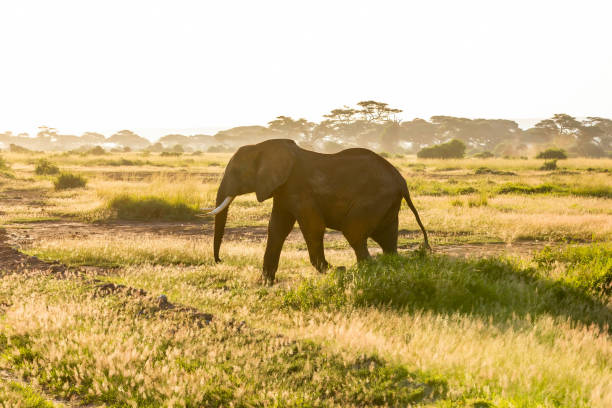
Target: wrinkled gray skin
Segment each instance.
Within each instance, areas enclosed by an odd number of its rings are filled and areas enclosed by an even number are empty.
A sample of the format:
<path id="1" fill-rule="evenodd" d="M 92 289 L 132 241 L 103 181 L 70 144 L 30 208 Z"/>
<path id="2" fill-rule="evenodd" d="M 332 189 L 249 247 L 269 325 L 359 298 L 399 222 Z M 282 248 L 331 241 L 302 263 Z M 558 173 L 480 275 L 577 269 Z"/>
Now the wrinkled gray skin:
<path id="1" fill-rule="evenodd" d="M 217 193 L 216 203 L 217 207 L 227 198 L 255 192 L 259 203 L 273 197 L 273 207 L 268 228 L 268 237 L 263 265 L 263 277 L 265 282 L 273 284 L 283 243 L 297 220 L 307 245 L 311 263 L 320 272 L 324 272 L 330 267 L 324 256 L 323 237 L 326 227 L 342 231 L 355 252 L 358 261 L 371 257 L 367 248 L 367 239 L 371 238 L 379 244 L 385 253 L 397 253 L 398 215 L 402 199 L 406 200 L 424 234 L 424 248 L 429 248 L 427 233 L 410 198 L 405 180 L 393 165 L 380 156 L 366 149 L 350 149 L 334 154 L 322 154 L 302 149 L 289 139 L 275 139 L 256 144 L 241 147 L 229 161 Z M 214 237 L 214 260 L 221 263 L 219 253 L 228 214 L 229 206 L 216 215 Z"/>

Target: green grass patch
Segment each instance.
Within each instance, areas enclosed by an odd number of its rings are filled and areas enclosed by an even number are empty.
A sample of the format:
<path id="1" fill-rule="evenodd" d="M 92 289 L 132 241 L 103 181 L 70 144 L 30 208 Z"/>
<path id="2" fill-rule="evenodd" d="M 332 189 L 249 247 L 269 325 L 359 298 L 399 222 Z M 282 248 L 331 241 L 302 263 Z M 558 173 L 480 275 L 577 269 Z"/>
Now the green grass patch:
<path id="1" fill-rule="evenodd" d="M 172 197 L 165 197 L 133 195 L 126 193 L 111 198 L 108 203 L 108 208 L 112 210 L 118 219 L 129 220 L 149 221 L 153 220 L 172 221 L 194 220 L 200 212 L 199 205 L 188 201 L 183 197 L 179 195 Z"/>
<path id="2" fill-rule="evenodd" d="M 589 197 L 608 198 L 612 198 L 612 186 L 603 184 L 585 185 L 571 185 L 573 186 L 550 183 L 544 183 L 536 185 L 530 185 L 522 183 L 514 183 L 505 183 L 497 188 L 497 193 L 502 194 L 544 194 L 567 195 L 572 195 Z"/>
<path id="3" fill-rule="evenodd" d="M 415 195 L 438 196 L 452 196 L 478 193 L 479 189 L 466 183 L 458 183 L 454 184 L 425 179 L 416 179 L 408 181 L 408 186 L 411 193 Z"/>
<path id="4" fill-rule="evenodd" d="M 56 406 L 48 401 L 38 393 L 32 389 L 28 387 L 13 381 L 9 381 L 5 382 L 0 379 L 0 407 L 40 408 L 55 408 Z"/>
<path id="5" fill-rule="evenodd" d="M 602 243 L 582 246 L 569 246 L 565 248 L 552 248 L 548 247 L 534 255 L 534 259 L 540 267 L 550 270 L 560 266 L 564 272 L 561 279 L 568 284 L 578 289 L 598 296 L 609 297 L 612 295 L 612 243 Z"/>
<path id="6" fill-rule="evenodd" d="M 517 316 L 550 314 L 556 316 L 568 316 L 577 321 L 604 325 L 612 319 L 612 311 L 580 287 L 568 284 L 563 280 L 557 280 L 547 277 L 546 270 L 520 266 L 516 261 L 493 258 L 483 259 L 459 259 L 441 255 L 423 255 L 416 253 L 409 256 L 382 256 L 370 261 L 360 263 L 347 270 L 337 269 L 322 278 L 304 280 L 297 288 L 287 291 L 283 297 L 283 304 L 296 309 L 331 308 L 376 307 L 406 310 L 429 310 L 439 313 L 463 313 L 480 315 L 501 321 Z"/>

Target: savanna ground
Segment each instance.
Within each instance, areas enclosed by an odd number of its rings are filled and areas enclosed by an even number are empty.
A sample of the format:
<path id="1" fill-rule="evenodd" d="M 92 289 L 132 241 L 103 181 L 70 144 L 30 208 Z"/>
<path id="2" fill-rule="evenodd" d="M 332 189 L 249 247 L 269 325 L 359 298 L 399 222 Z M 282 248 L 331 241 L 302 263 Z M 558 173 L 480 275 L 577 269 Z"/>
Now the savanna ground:
<path id="1" fill-rule="evenodd" d="M 405 203 L 400 214 L 400 256 L 383 256 L 372 242 L 373 261 L 355 266 L 353 252 L 339 232 L 326 233 L 326 254 L 331 264 L 348 266 L 320 276 L 309 263 L 305 244 L 296 226 L 285 245 L 275 287 L 262 287 L 260 272 L 271 202 L 258 203 L 253 195 L 241 196 L 232 203 L 222 252 L 223 264 L 212 262 L 212 219 L 200 216 L 199 208 L 213 206 L 216 187 L 230 154 L 210 154 L 163 157 L 155 154 L 129 153 L 101 155 L 5 153 L 0 178 L 0 407 L 68 407 L 337 406 L 612 407 L 612 159 L 570 159 L 559 162 L 560 170 L 540 170 L 543 161 L 499 159 L 418 160 L 413 157 L 388 157 L 408 181 L 413 199 L 429 232 L 434 254 L 424 254 L 417 249 L 422 237 Z M 85 188 L 55 190 L 54 175 L 36 175 L 35 165 L 44 156 L 63 171 L 83 175 L 88 181 Z"/>

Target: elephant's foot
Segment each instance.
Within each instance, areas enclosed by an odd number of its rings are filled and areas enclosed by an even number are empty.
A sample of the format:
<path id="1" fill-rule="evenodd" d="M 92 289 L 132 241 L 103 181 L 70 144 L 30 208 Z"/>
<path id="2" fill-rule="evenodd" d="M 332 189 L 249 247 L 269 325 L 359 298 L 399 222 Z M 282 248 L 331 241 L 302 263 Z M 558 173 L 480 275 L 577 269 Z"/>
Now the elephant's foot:
<path id="1" fill-rule="evenodd" d="M 262 274 L 262 276 L 263 284 L 266 286 L 272 286 L 275 282 L 275 272 L 273 272 L 271 273 L 264 270 Z"/>

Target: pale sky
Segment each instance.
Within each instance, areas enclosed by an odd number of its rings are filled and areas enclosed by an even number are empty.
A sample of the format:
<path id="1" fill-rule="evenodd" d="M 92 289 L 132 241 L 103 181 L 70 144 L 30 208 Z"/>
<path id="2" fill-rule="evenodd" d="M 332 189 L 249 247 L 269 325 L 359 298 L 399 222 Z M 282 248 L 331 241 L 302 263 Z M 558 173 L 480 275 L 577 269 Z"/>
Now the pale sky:
<path id="1" fill-rule="evenodd" d="M 152 137 L 155 129 L 219 129 L 238 125 L 265 124 L 280 114 L 318 121 L 328 110 L 367 99 L 380 100 L 405 111 L 399 116 L 406 120 L 439 114 L 468 117 L 541 118 L 562 112 L 578 116 L 612 116 L 612 2 L 606 1 L 287 1 L 21 1 L 0 2 L 0 131 L 33 132 L 39 124 L 58 128 L 61 134 L 96 130 L 108 134 L 121 129 L 144 129 L 144 136 Z"/>

